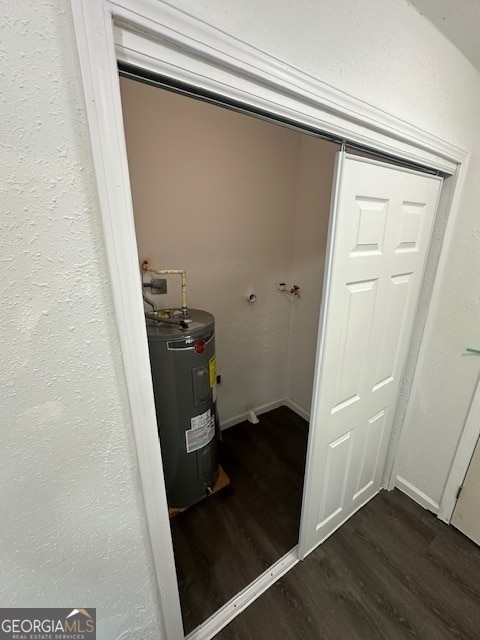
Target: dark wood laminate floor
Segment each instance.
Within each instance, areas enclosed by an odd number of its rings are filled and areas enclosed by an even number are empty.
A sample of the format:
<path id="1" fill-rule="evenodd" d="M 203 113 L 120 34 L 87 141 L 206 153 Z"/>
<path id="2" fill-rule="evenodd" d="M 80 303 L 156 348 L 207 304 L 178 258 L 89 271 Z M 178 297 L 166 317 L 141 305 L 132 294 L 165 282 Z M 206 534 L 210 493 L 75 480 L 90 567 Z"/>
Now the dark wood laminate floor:
<path id="1" fill-rule="evenodd" d="M 224 431 L 221 452 L 221 462 L 231 481 L 230 485 L 201 503 L 171 519 L 171 526 L 184 626 L 186 634 L 196 627 L 298 543 L 298 535 L 308 430 L 308 424 L 285 406 L 259 416 L 260 423 L 256 425 L 246 422 Z"/>
<path id="2" fill-rule="evenodd" d="M 380 493 L 303 562 L 297 565 L 218 635 L 215 640 L 477 640 L 480 636 L 480 548 L 454 529 L 442 523 L 399 491 Z"/>

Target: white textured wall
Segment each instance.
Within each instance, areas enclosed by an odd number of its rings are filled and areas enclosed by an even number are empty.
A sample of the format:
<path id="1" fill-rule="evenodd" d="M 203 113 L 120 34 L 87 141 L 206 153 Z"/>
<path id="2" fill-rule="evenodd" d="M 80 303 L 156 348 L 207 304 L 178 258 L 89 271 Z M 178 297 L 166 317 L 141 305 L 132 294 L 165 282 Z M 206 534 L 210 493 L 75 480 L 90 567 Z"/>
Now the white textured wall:
<path id="1" fill-rule="evenodd" d="M 3 605 L 67 605 L 73 601 L 99 607 L 101 638 L 158 637 L 154 587 L 129 418 L 113 320 L 109 311 L 109 287 L 101 270 L 104 265 L 73 34 L 64 0 L 2 0 L 0 71 L 2 109 L 0 145 L 3 183 L 1 253 L 3 269 L 0 317 L 3 363 L 1 370 L 2 522 L 1 530 L 2 568 L 0 582 Z M 261 0 L 182 0 L 179 6 L 343 90 L 465 148 L 474 148 L 473 129 L 478 119 L 479 77 L 462 56 L 403 0 L 368 0 L 362 2 L 319 0 L 305 2 Z M 439 407 L 418 428 L 420 438 L 433 443 L 431 457 L 419 456 L 420 446 L 408 446 L 410 465 L 425 466 L 418 486 L 436 496 L 468 407 L 469 393 L 464 383 L 477 373 L 475 360 L 449 354 L 452 347 L 445 339 L 455 335 L 459 345 L 476 336 L 478 292 L 477 239 L 479 190 L 473 162 L 459 223 L 443 300 L 437 319 L 438 333 L 430 339 L 424 378 L 430 386 L 430 398 Z M 453 427 L 452 438 L 440 459 L 437 443 Z M 448 367 L 449 384 L 436 387 Z"/>
<path id="2" fill-rule="evenodd" d="M 2 203 L 0 245 L 2 276 L 0 283 L 0 341 L 2 360 L 0 371 L 0 442 L 2 461 L 0 468 L 0 599 L 3 607 L 72 607 L 80 605 L 97 608 L 98 638 L 162 638 L 162 626 L 157 614 L 156 593 L 128 406 L 105 266 L 85 114 L 69 6 L 61 0 L 42 2 L 19 0 L 13 3 L 0 1 L 2 17 L 0 25 L 0 163 L 2 167 Z"/>
<path id="3" fill-rule="evenodd" d="M 291 310 L 290 318 L 287 396 L 305 412 L 310 414 L 320 305 L 322 294 L 327 235 L 335 157 L 339 147 L 334 144 L 307 136 L 302 134 L 300 159 L 299 163 L 295 212 L 294 243 L 292 273 L 292 283 L 301 286 L 302 293 L 300 300 L 286 295 L 285 303 L 289 305 Z"/>
<path id="4" fill-rule="evenodd" d="M 480 135 L 477 135 L 455 229 L 454 237 L 449 251 L 446 275 L 442 284 L 442 296 L 435 311 L 435 328 L 426 338 L 426 356 L 418 373 L 421 384 L 413 399 L 413 411 L 402 438 L 398 474 L 423 492 L 435 503 L 440 503 L 442 494 L 479 377 L 480 369 L 480 357 L 464 352 L 467 346 L 480 347 L 480 189 L 478 179 L 480 172 Z"/>
<path id="5" fill-rule="evenodd" d="M 239 2 L 232 0 L 167 0 L 166 4 L 181 7 L 184 11 L 205 21 L 343 91 L 460 146 L 470 147 L 472 143 L 471 124 L 477 121 L 480 95 L 477 74 L 461 53 L 405 0 L 305 0 L 301 3 L 296 0 L 246 0 Z"/>
<path id="6" fill-rule="evenodd" d="M 209 310 L 216 318 L 217 367 L 223 378 L 218 397 L 220 419 L 223 425 L 253 409 L 284 398 L 286 391 L 289 306 L 275 287 L 279 281 L 291 281 L 296 188 L 301 135 L 296 132 L 250 117 L 130 80 L 121 79 L 121 87 L 139 258 L 147 257 L 156 268 L 186 268 L 188 278 L 188 306 Z M 160 308 L 180 305 L 180 280 L 174 276 L 168 279 L 169 294 L 154 297 Z M 244 297 L 250 290 L 257 294 L 257 303 L 249 304 Z"/>

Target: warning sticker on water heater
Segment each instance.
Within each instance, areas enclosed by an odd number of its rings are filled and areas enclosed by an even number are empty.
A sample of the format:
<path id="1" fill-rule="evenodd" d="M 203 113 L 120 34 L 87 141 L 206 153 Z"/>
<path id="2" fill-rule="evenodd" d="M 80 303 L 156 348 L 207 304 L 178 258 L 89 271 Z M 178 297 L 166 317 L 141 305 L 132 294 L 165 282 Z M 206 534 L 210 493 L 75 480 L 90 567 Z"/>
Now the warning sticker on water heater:
<path id="1" fill-rule="evenodd" d="M 215 436 L 215 417 L 211 415 L 211 409 L 202 414 L 191 419 L 191 429 L 185 432 L 187 454 L 200 449 L 207 445 Z"/>

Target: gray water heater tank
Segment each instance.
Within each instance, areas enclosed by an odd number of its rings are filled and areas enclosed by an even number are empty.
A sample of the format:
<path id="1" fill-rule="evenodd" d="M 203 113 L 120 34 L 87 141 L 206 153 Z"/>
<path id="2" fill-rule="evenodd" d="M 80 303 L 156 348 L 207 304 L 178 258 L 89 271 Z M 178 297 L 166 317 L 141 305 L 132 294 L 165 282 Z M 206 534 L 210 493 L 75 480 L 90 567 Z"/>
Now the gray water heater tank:
<path id="1" fill-rule="evenodd" d="M 174 508 L 187 507 L 201 500 L 209 494 L 216 481 L 218 464 L 217 454 L 216 379 L 214 317 L 210 313 L 189 308 L 189 322 L 187 330 L 175 325 L 147 321 L 147 331 L 158 428 L 161 446 L 168 505 Z"/>

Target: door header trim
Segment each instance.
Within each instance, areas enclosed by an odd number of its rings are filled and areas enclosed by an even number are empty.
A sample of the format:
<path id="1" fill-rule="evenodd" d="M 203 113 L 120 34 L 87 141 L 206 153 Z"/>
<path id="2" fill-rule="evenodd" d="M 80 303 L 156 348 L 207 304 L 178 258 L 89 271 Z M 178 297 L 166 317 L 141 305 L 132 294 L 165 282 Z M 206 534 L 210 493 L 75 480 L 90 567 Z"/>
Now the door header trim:
<path id="1" fill-rule="evenodd" d="M 348 94 L 252 46 L 247 43 L 185 13 L 177 8 L 155 0 L 113 0 L 107 3 L 112 13 L 116 54 L 118 61 L 245 103 L 247 96 L 249 104 L 327 132 L 339 139 L 344 139 L 451 174 L 455 173 L 456 166 L 467 156 L 464 150 L 443 140 L 412 124 Z"/>

